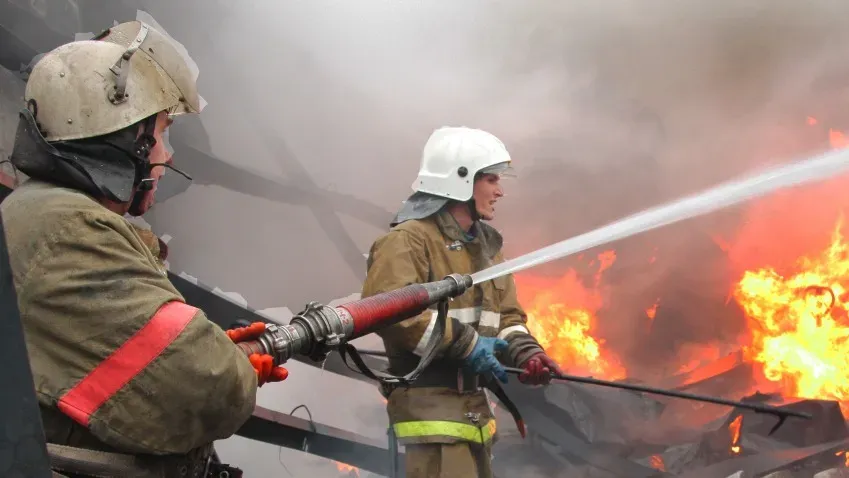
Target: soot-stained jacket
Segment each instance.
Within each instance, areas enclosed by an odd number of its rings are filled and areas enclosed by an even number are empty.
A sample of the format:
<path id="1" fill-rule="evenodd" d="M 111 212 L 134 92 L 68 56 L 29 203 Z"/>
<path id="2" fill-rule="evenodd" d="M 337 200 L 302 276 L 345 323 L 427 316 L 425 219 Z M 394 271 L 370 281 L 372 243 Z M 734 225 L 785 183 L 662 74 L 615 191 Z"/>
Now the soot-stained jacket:
<path id="1" fill-rule="evenodd" d="M 13 276 L 31 365 L 48 441 L 55 443 L 137 453 L 164 454 L 183 453 L 234 434 L 254 410 L 257 382 L 252 365 L 219 327 L 207 319 L 204 312 L 188 305 L 161 270 L 161 265 L 131 224 L 83 193 L 30 179 L 2 201 L 2 217 L 7 237 Z M 73 439 L 88 434 L 89 439 Z"/>
<path id="2" fill-rule="evenodd" d="M 462 380 L 461 361 L 470 351 L 477 336 L 501 337 L 511 345 L 501 361 L 516 365 L 542 350 L 526 328 L 527 316 L 518 301 L 513 275 L 507 275 L 475 286 L 449 303 L 449 318 L 438 358 L 430 366 L 418 385 L 411 388 L 397 388 L 387 396 L 389 418 L 401 443 L 451 443 L 461 441 L 489 443 L 494 435 L 495 420 L 483 390 L 460 392 L 457 381 Z M 370 251 L 367 276 L 362 291 L 363 298 L 400 288 L 410 284 L 440 280 L 451 273 L 470 274 L 503 261 L 501 235 L 492 227 L 480 222 L 475 223 L 474 238 L 467 235 L 448 212 L 443 211 L 424 219 L 408 220 L 396 226 L 375 241 Z M 378 332 L 383 340 L 390 361 L 390 372 L 397 375 L 408 373 L 418 362 L 433 331 L 436 315 L 435 310 L 429 310 L 420 315 Z"/>

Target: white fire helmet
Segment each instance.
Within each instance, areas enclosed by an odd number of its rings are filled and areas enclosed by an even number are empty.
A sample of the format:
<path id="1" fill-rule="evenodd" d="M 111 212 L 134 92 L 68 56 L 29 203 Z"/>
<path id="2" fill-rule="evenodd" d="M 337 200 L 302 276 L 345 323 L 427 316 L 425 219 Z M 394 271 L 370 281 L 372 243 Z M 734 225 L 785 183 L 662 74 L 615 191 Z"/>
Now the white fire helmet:
<path id="1" fill-rule="evenodd" d="M 505 174 L 511 172 L 511 157 L 501 140 L 492 134 L 482 130 L 465 127 L 443 127 L 434 131 L 426 143 L 423 152 L 419 173 L 412 187 L 414 191 L 460 201 L 467 201 L 473 196 L 474 178 L 477 173 Z"/>
<path id="2" fill-rule="evenodd" d="M 98 136 L 114 132 L 136 123 L 158 112 L 166 111 L 171 115 L 200 112 L 201 104 L 196 85 L 196 77 L 185 59 L 169 38 L 147 24 L 139 21 L 131 21 L 114 26 L 93 40 L 77 41 L 60 46 L 46 54 L 33 68 L 26 85 L 25 100 L 35 100 L 34 112 L 41 131 L 47 141 L 71 140 Z"/>

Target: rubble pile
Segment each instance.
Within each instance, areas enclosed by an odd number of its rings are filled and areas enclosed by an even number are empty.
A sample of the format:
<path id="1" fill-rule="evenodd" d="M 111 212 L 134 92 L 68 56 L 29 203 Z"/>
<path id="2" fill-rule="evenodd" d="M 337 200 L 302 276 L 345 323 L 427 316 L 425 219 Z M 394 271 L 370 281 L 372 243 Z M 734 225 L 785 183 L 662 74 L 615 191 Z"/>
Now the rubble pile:
<path id="1" fill-rule="evenodd" d="M 758 401 L 812 414 L 812 421 L 791 417 L 770 435 L 777 421 L 776 417 L 716 405 L 655 397 L 628 391 L 565 383 L 543 389 L 511 385 L 508 392 L 520 406 L 528 429 L 528 439 L 522 440 L 511 424 L 510 415 L 499 413 L 501 438 L 495 448 L 494 459 L 498 476 L 527 476 L 528 470 L 534 469 L 542 476 L 601 478 L 678 476 L 683 478 L 754 477 L 797 478 L 849 476 L 849 432 L 839 402 L 831 400 L 787 400 L 778 395 L 757 393 L 741 398 L 745 401 Z M 743 363 L 731 369 L 695 382 L 685 381 L 699 373 L 683 374 L 674 389 L 701 393 L 716 386 L 712 381 L 718 380 L 728 386 L 728 374 L 744 375 L 749 366 Z M 738 383 L 742 389 L 749 385 L 743 381 Z M 717 369 L 711 364 L 704 368 Z"/>

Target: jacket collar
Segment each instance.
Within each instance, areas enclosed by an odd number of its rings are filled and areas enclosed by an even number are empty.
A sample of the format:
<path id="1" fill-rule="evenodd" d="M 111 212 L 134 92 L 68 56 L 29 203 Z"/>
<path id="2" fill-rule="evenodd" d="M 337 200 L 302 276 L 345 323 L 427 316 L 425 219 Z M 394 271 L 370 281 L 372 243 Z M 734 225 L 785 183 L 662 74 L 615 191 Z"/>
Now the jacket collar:
<path id="1" fill-rule="evenodd" d="M 475 221 L 469 233 L 461 228 L 454 217 L 447 210 L 443 209 L 434 215 L 436 224 L 444 236 L 452 241 L 458 241 L 467 244 L 477 244 L 485 254 L 487 258 L 493 258 L 501 249 L 503 245 L 503 238 L 497 230 L 491 226 L 480 221 Z"/>

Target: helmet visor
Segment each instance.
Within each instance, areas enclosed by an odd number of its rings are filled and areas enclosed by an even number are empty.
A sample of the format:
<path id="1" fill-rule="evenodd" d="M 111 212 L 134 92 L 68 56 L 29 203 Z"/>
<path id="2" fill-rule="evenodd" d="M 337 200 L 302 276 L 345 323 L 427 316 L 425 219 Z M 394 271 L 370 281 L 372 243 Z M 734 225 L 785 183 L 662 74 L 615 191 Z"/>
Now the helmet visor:
<path id="1" fill-rule="evenodd" d="M 507 177 L 511 178 L 515 178 L 516 176 L 515 170 L 511 167 L 511 162 L 508 161 L 495 164 L 487 167 L 480 170 L 479 173 L 484 174 L 493 174 L 498 176 L 501 178 Z"/>

